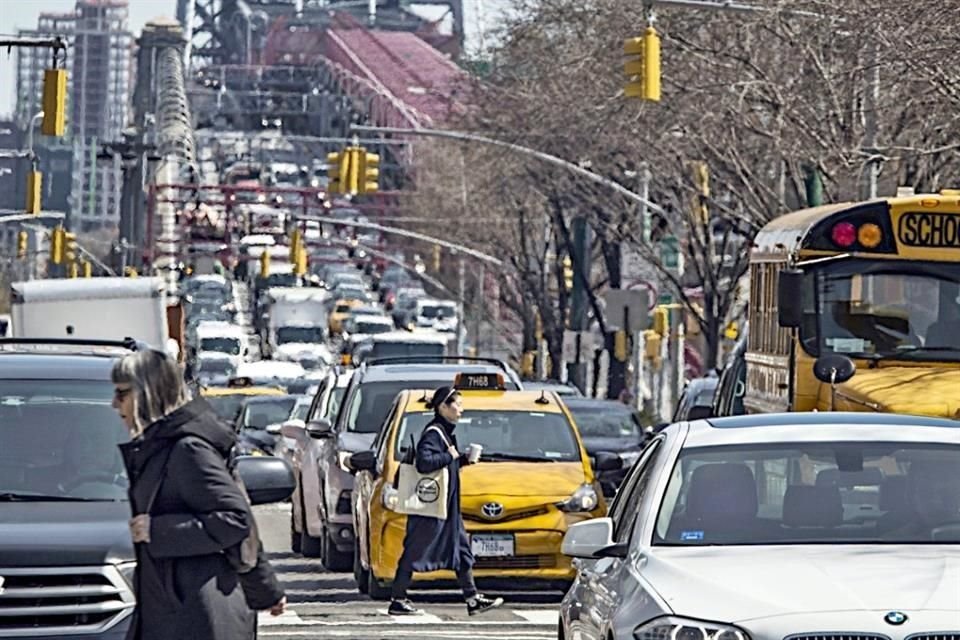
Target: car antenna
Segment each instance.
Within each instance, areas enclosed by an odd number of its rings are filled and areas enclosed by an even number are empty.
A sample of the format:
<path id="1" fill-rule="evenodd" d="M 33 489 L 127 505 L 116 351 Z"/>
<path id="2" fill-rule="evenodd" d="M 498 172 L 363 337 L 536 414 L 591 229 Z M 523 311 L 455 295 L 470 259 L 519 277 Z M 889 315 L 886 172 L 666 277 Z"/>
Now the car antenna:
<path id="1" fill-rule="evenodd" d="M 545 405 L 549 404 L 551 402 L 546 398 L 545 393 L 545 389 L 541 389 L 541 395 L 536 401 L 535 399 L 536 404 Z"/>
<path id="2" fill-rule="evenodd" d="M 424 404 L 429 404 L 429 399 L 427 395 L 427 390 L 423 390 L 423 394 L 419 401 L 420 402 Z"/>

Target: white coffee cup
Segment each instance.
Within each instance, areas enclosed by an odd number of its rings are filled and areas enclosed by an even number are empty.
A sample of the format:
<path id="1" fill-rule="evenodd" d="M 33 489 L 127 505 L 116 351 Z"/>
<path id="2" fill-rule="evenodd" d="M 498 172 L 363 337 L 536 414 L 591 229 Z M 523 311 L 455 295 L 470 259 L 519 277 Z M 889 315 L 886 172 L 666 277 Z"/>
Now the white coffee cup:
<path id="1" fill-rule="evenodd" d="M 479 444 L 471 443 L 468 448 L 468 459 L 472 465 L 478 462 L 480 458 L 482 452 L 483 446 Z"/>

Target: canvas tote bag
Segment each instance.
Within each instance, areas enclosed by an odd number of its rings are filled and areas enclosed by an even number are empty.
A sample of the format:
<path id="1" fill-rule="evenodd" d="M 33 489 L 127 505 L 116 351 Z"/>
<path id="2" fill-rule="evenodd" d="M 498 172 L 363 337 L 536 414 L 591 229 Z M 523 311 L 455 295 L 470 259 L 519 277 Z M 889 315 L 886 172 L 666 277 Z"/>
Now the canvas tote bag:
<path id="1" fill-rule="evenodd" d="M 399 501 L 396 511 L 403 514 L 427 517 L 443 520 L 447 520 L 447 494 L 449 482 L 449 468 L 444 467 L 435 472 L 423 474 L 416 469 L 415 455 L 408 455 L 399 467 L 396 485 Z M 427 431 L 436 430 L 440 435 L 448 448 L 450 443 L 442 429 L 433 425 Z"/>

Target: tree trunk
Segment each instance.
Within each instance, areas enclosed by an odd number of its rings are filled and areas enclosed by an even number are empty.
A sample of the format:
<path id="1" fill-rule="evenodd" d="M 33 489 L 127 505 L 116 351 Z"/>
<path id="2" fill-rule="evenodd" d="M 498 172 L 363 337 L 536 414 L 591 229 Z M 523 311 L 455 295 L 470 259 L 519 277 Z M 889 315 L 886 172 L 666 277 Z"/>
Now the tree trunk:
<path id="1" fill-rule="evenodd" d="M 607 399 L 618 399 L 626 387 L 627 379 L 627 368 L 628 362 L 621 362 L 614 357 L 615 333 L 609 332 L 605 337 L 605 348 L 608 352 Z M 602 247 L 604 262 L 608 277 L 609 288 L 618 289 L 622 287 L 622 256 L 621 245 L 603 240 Z"/>

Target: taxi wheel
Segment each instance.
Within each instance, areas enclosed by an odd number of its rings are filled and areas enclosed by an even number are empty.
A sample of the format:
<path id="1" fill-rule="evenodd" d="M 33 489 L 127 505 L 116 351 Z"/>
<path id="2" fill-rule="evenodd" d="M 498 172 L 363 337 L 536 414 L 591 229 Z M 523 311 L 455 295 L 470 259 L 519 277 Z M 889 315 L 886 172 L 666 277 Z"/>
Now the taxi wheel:
<path id="1" fill-rule="evenodd" d="M 392 595 L 392 589 L 390 584 L 383 586 L 373 573 L 372 571 L 367 572 L 368 577 L 367 586 L 367 593 L 371 599 L 382 601 L 390 600 Z"/>
<path id="2" fill-rule="evenodd" d="M 368 571 L 363 569 L 360 557 L 360 547 L 359 542 L 354 546 L 353 561 L 353 572 L 354 578 L 357 584 L 358 591 L 362 594 L 366 594 L 368 586 Z"/>
<path id="3" fill-rule="evenodd" d="M 335 572 L 344 572 L 351 570 L 353 558 L 351 554 L 339 551 L 328 529 L 325 528 L 321 539 L 321 543 L 323 547 L 321 556 L 324 566 L 329 570 Z"/>

